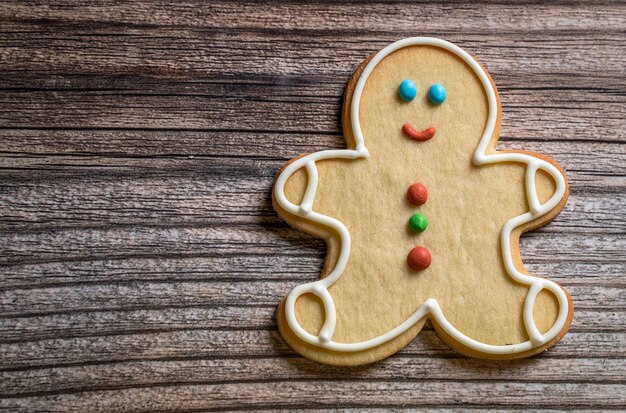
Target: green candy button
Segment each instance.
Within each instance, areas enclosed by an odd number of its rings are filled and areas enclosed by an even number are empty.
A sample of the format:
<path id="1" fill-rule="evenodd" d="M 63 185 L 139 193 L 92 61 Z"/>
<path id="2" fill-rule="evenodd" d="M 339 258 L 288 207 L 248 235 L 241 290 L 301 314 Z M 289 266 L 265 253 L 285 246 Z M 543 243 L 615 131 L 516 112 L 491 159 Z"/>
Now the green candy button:
<path id="1" fill-rule="evenodd" d="M 413 214 L 409 220 L 409 227 L 414 231 L 418 232 L 422 232 L 426 229 L 428 225 L 428 221 L 424 215 L 420 213 L 415 213 L 417 214 Z"/>

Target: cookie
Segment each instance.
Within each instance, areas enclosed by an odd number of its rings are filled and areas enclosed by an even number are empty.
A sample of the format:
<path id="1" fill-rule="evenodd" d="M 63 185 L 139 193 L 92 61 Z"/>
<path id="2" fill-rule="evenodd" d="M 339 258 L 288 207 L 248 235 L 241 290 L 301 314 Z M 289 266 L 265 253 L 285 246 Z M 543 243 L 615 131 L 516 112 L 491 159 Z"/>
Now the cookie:
<path id="1" fill-rule="evenodd" d="M 342 124 L 348 149 L 327 150 L 294 158 L 278 173 L 273 190 L 273 202 L 278 214 L 294 227 L 327 241 L 328 249 L 320 279 L 296 286 L 279 305 L 277 314 L 279 329 L 286 342 L 299 354 L 326 364 L 355 365 L 370 363 L 393 354 L 415 338 L 428 319 L 443 342 L 461 354 L 478 358 L 511 359 L 534 355 L 555 344 L 568 330 L 574 309 L 570 297 L 557 283 L 527 273 L 519 254 L 519 238 L 522 233 L 547 223 L 561 211 L 569 194 L 564 170 L 547 156 L 525 151 L 496 151 L 501 122 L 501 106 L 496 86 L 486 70 L 472 56 L 454 44 L 435 38 L 408 38 L 389 45 L 366 60 L 357 70 L 346 88 Z"/>

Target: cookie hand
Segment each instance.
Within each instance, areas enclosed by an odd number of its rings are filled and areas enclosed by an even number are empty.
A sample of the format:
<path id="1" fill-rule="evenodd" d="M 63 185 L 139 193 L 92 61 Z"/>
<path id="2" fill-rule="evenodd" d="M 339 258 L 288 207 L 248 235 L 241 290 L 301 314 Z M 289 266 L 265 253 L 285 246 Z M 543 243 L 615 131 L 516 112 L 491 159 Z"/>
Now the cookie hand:
<path id="1" fill-rule="evenodd" d="M 321 218 L 323 222 L 327 217 L 317 214 L 313 210 L 313 204 L 318 183 L 318 177 L 316 163 L 318 161 L 329 159 L 356 159 L 370 156 L 365 145 L 359 144 L 356 149 L 334 150 L 330 150 L 318 152 L 292 160 L 280 173 L 277 178 L 274 187 L 274 198 L 280 207 L 289 213 L 306 218 L 310 218 L 314 221 L 324 223 L 312 218 Z M 291 202 L 285 195 L 285 186 L 287 182 L 296 172 L 304 167 L 307 173 L 307 184 L 302 202 L 298 206 Z"/>
<path id="2" fill-rule="evenodd" d="M 528 164 L 525 175 L 525 180 L 526 192 L 531 213 L 536 216 L 543 211 L 552 209 L 549 205 L 557 205 L 566 195 L 566 189 L 565 184 L 560 177 L 565 176 L 558 168 L 554 162 L 539 158 L 534 158 Z M 553 179 L 556 184 L 556 188 L 550 197 L 545 203 L 541 203 L 539 194 L 546 191 L 540 191 L 536 184 L 537 173 L 540 171 L 546 173 Z"/>

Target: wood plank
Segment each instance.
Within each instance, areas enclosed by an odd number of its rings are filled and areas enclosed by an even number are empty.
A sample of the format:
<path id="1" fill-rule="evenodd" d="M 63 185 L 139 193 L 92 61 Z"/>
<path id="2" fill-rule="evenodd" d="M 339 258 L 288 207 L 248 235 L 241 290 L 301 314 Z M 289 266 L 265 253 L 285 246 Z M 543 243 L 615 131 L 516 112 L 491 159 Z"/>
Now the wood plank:
<path id="1" fill-rule="evenodd" d="M 220 165 L 229 163 L 223 159 L 219 161 L 207 160 L 194 161 L 198 176 L 156 176 L 148 175 L 134 180 L 121 179 L 113 174 L 88 178 L 82 175 L 62 180 L 39 180 L 34 182 L 0 183 L 4 196 L 1 202 L 4 217 L 11 220 L 4 229 L 32 231 L 55 228 L 118 225 L 198 225 L 209 226 L 219 223 L 223 225 L 242 225 L 277 224 L 281 223 L 271 204 L 273 176 L 257 176 L 252 173 L 244 175 L 243 170 L 236 176 L 219 173 L 201 174 L 201 168 L 220 170 Z M 601 192 L 587 186 L 583 181 L 571 181 L 571 186 L 576 188 L 561 216 L 545 229 L 551 231 L 564 231 L 572 229 L 580 233 L 617 234 L 626 232 L 626 220 L 621 212 L 626 206 L 626 199 L 614 195 L 626 189 L 626 185 L 606 188 Z M 76 159 L 65 159 L 69 167 L 75 171 Z M 276 162 L 271 162 L 269 174 L 280 169 Z M 179 162 L 173 160 L 165 163 L 173 167 L 180 167 Z M 626 180 L 615 176 L 615 183 Z M 159 162 L 149 162 L 153 167 Z M 55 161 L 46 156 L 46 161 Z M 139 166 L 132 167 L 141 170 Z"/>
<path id="2" fill-rule="evenodd" d="M 277 171 L 285 164 L 288 159 L 266 159 L 220 156 L 201 156 L 189 155 L 159 158 L 158 156 L 141 159 L 110 157 L 61 156 L 23 156 L 18 154 L 0 156 L 0 176 L 3 187 L 22 187 L 36 181 L 50 181 L 51 185 L 57 185 L 62 181 L 72 184 L 94 184 L 101 180 L 106 183 L 113 182 L 119 187 L 125 183 L 129 185 L 131 180 L 138 180 L 137 185 L 148 178 L 158 178 L 164 181 L 164 187 L 175 178 L 181 186 L 199 180 L 205 186 L 211 183 L 211 179 L 234 180 L 243 185 L 257 185 L 256 191 L 266 191 L 269 197 L 271 184 Z M 620 193 L 626 186 L 626 180 L 621 172 L 622 167 L 621 152 L 596 161 L 595 166 L 590 166 L 583 160 L 564 158 L 557 158 L 567 169 L 571 192 L 585 195 L 591 192 L 606 194 Z M 504 145 L 501 147 L 530 148 L 535 146 L 526 143 L 515 145 Z M 619 164 L 611 170 L 599 169 L 604 168 L 608 169 L 615 163 Z M 538 147 L 540 154 L 548 151 Z M 588 165 L 591 170 L 585 169 Z"/>
<path id="3" fill-rule="evenodd" d="M 221 383 L 225 381 L 242 383 L 271 381 L 310 380 L 342 380 L 348 373 L 353 379 L 385 382 L 400 381 L 397 371 L 407 371 L 401 381 L 475 381 L 477 368 L 484 372 L 481 380 L 500 381 L 514 380 L 519 383 L 550 382 L 563 382 L 563 372 L 568 372 L 568 378 L 571 382 L 580 383 L 596 382 L 622 384 L 621 379 L 626 373 L 626 362 L 622 360 L 596 359 L 543 358 L 530 361 L 498 361 L 474 360 L 461 357 L 439 358 L 401 355 L 375 364 L 369 367 L 342 367 L 324 366 L 301 357 L 273 358 L 199 359 L 168 361 L 136 361 L 105 364 L 0 372 L 0 393 L 5 397 L 19 397 L 92 391 L 98 389 L 118 389 L 132 387 L 158 386 L 168 383 Z M 57 377 L 56 381 L 50 381 L 48 377 Z"/>
<path id="4" fill-rule="evenodd" d="M 130 257 L 119 260 L 113 259 L 67 261 L 13 265 L 4 271 L 4 277 L 0 278 L 0 289 L 49 287 L 70 284 L 112 283 L 146 281 L 208 281 L 215 280 L 228 281 L 277 280 L 301 282 L 314 279 L 319 275 L 324 255 L 323 243 L 311 242 L 306 250 L 291 254 L 236 254 L 213 256 L 208 259 L 202 256 L 171 257 L 157 256 L 150 258 Z M 598 282 L 592 274 L 609 274 L 613 283 L 621 283 L 621 263 L 597 266 L 592 264 L 588 269 L 590 283 Z M 570 280 L 577 283 L 584 279 Z"/>
<path id="5" fill-rule="evenodd" d="M 145 304 L 140 306 L 135 303 L 111 308 L 104 305 L 96 310 L 78 307 L 70 310 L 64 309 L 43 314 L 34 312 L 21 314 L 17 316 L 8 314 L 0 329 L 0 343 L 22 343 L 31 341 L 85 337 L 104 335 L 112 336 L 125 334 L 156 333 L 190 330 L 251 329 L 276 329 L 275 311 L 278 301 L 265 305 L 252 305 L 243 303 L 237 306 L 187 303 L 171 304 L 175 297 L 168 297 L 170 303 L 158 305 Z M 576 297 L 575 303 L 576 311 L 570 332 L 576 333 L 587 332 L 626 332 L 626 310 L 622 307 L 608 304 L 599 308 L 589 308 Z M 611 298 L 610 293 L 605 296 L 596 293 L 593 299 Z M 578 289 L 569 289 L 573 295 Z M 281 293 L 280 299 L 286 294 L 287 290 Z"/>
<path id="6" fill-rule="evenodd" d="M 71 166 L 70 159 L 95 162 L 107 160 L 114 163 L 116 158 L 125 158 L 126 163 L 147 158 L 157 161 L 164 158 L 173 157 L 181 160 L 188 156 L 223 157 L 245 157 L 257 159 L 289 159 L 304 153 L 345 147 L 345 142 L 340 132 L 275 132 L 215 131 L 128 129 L 80 129 L 70 130 L 45 128 L 41 129 L 0 129 L 0 156 L 4 165 L 27 166 L 36 164 L 37 159 L 43 167 L 42 157 L 50 157 L 59 163 Z M 508 122 L 505 126 L 498 145 L 498 149 L 526 149 L 547 154 L 565 165 L 567 170 L 598 174 L 625 174 L 626 150 L 620 142 L 601 142 L 597 140 L 586 140 L 587 136 L 554 135 L 539 141 L 533 140 L 533 136 L 521 136 L 516 124 Z M 16 158 L 10 161 L 11 156 Z"/>
<path id="7" fill-rule="evenodd" d="M 6 108 L 0 115 L 0 122 L 16 127 L 27 128 L 141 128 L 194 129 L 271 132 L 276 131 L 292 132 L 301 131 L 338 133 L 341 129 L 338 117 L 343 86 L 333 96 L 307 96 L 288 90 L 286 96 L 275 93 L 270 97 L 266 97 L 269 90 L 264 91 L 256 86 L 234 94 L 220 87 L 214 87 L 199 96 L 179 95 L 139 95 L 116 92 L 50 91 L 27 92 L 15 91 L 0 91 L 0 104 Z M 552 139 L 556 136 L 565 139 L 593 139 L 609 141 L 625 141 L 626 137 L 624 130 L 625 123 L 624 94 L 581 94 L 569 91 L 546 94 L 546 90 L 540 90 L 534 95 L 529 92 L 503 95 L 503 125 L 515 124 L 517 136 L 538 139 Z M 281 116 L 264 116 L 268 113 L 277 113 Z"/>
<path id="8" fill-rule="evenodd" d="M 334 75 L 343 73 L 355 59 L 362 60 L 369 54 L 400 38 L 419 35 L 423 33 L 447 39 L 477 54 L 480 60 L 487 62 L 490 70 L 509 68 L 520 56 L 533 56 L 518 68 L 526 72 L 536 70 L 543 72 L 565 71 L 602 75 L 601 67 L 606 67 L 605 75 L 621 70 L 618 50 L 624 46 L 620 41 L 621 26 L 599 22 L 603 29 L 586 31 L 563 29 L 529 30 L 525 27 L 514 30 L 494 30 L 492 36 L 486 36 L 482 33 L 460 33 L 454 29 L 438 27 L 439 22 L 423 20 L 424 28 L 380 33 L 358 30 L 348 32 L 336 29 L 300 28 L 289 30 L 258 29 L 246 27 L 233 31 L 162 26 L 119 26 L 112 29 L 110 24 L 84 25 L 53 19 L 29 19 L 23 22 L 14 20 L 3 26 L 4 35 L 0 42 L 4 58 L 1 66 L 15 70 L 26 67 L 34 71 L 47 70 L 68 72 L 75 71 L 91 73 L 95 70 L 122 73 L 135 73 L 177 76 L 193 73 L 202 73 L 212 75 L 228 72 L 227 79 L 235 79 L 240 75 L 247 77 L 254 73 L 279 74 L 286 73 L 314 76 L 322 71 Z M 611 11 L 615 13 L 625 9 L 623 5 Z M 539 8 L 532 14 L 536 15 L 545 11 Z M 575 58 L 563 63 L 560 58 Z M 330 54 L 327 49 L 338 51 Z"/>
<path id="9" fill-rule="evenodd" d="M 562 408 L 588 406 L 598 402 L 603 406 L 616 408 L 625 406 L 626 386 L 619 384 L 537 383 L 532 386 L 521 383 L 495 382 L 455 382 L 405 381 L 397 380 L 385 382 L 329 380 L 319 383 L 315 381 L 299 381 L 259 383 L 182 384 L 138 389 L 107 390 L 59 396 L 49 396 L 18 399 L 6 399 L 6 406 L 17 410 L 22 405 L 37 409 L 53 407 L 52 411 L 77 412 L 88 406 L 92 412 L 118 411 L 137 412 L 149 410 L 157 411 L 184 409 L 237 408 L 244 404 L 252 408 L 286 408 L 297 409 L 308 406 L 333 408 L 345 406 L 366 407 L 379 404 L 388 408 L 410 406 L 424 408 L 435 406 L 462 407 L 483 406 L 492 400 L 502 407 L 528 408 L 539 402 L 544 407 Z M 359 394 L 358 400 L 354 400 L 354 394 Z M 232 394 L 237 394 L 239 398 L 233 399 Z M 426 394 L 428 402 L 424 402 Z"/>
<path id="10" fill-rule="evenodd" d="M 5 265 L 68 260 L 95 260 L 145 257 L 209 257 L 239 254 L 243 251 L 253 251 L 257 254 L 299 254 L 303 252 L 318 254 L 311 250 L 311 245 L 318 245 L 318 251 L 323 248 L 321 240 L 312 241 L 313 237 L 283 225 L 237 226 L 233 225 L 185 227 L 175 226 L 143 226 L 87 227 L 78 232 L 71 228 L 28 232 L 4 233 L 0 241 L 0 263 Z M 560 260 L 570 260 L 578 262 L 624 262 L 622 234 L 602 234 L 567 232 L 560 232 L 545 227 L 537 231 L 526 234 L 523 240 L 522 254 L 537 257 L 558 255 Z"/>
<path id="11" fill-rule="evenodd" d="M 179 282 L 172 280 L 168 282 L 137 282 L 125 283 L 73 285 L 61 287 L 18 289 L 7 290 L 0 292 L 0 310 L 5 317 L 28 316 L 43 314 L 57 314 L 69 311 L 75 312 L 86 311 L 102 311 L 145 308 L 180 307 L 206 306 L 213 307 L 229 306 L 235 303 L 241 306 L 267 306 L 272 308 L 297 284 L 293 282 L 277 281 L 237 281 Z M 581 310 L 626 310 L 626 290 L 623 285 L 614 287 L 605 287 L 584 285 L 570 287 L 565 284 L 575 299 L 574 304 Z M 615 328 L 626 328 L 626 318 L 616 323 Z M 598 297 L 604 297 L 607 301 L 603 303 L 597 303 Z M 579 311 L 579 319 L 585 316 Z"/>
<path id="12" fill-rule="evenodd" d="M 58 287 L 77 285 L 147 282 L 169 282 L 174 280 L 178 282 L 217 281 L 227 282 L 260 281 L 276 280 L 297 284 L 317 279 L 321 270 L 325 251 L 322 244 L 311 243 L 306 250 L 291 254 L 274 253 L 261 255 L 235 254 L 207 258 L 202 256 L 196 257 L 131 257 L 120 259 L 86 260 L 17 264 L 5 269 L 3 276 L 0 280 L 0 290 Z M 619 288 L 624 286 L 624 262 L 599 262 L 594 260 L 587 262 L 574 261 L 568 258 L 561 260 L 556 255 L 540 256 L 524 254 L 526 267 L 531 273 L 546 277 L 565 285 L 569 288 L 573 286 L 602 286 Z"/>
<path id="13" fill-rule="evenodd" d="M 260 329 L 207 329 L 154 332 L 129 332 L 117 335 L 98 335 L 86 337 L 59 338 L 3 344 L 0 349 L 2 363 L 1 370 L 25 370 L 40 368 L 114 363 L 124 361 L 257 357 L 291 356 L 295 354 L 284 342 L 276 329 L 262 328 Z M 594 331 L 590 332 L 571 332 L 553 348 L 542 354 L 541 358 L 580 358 L 623 359 L 626 355 L 626 333 L 611 331 Z M 418 337 L 398 353 L 412 356 L 459 357 L 438 338 L 432 329 L 421 331 Z M 477 379 L 482 376 L 480 371 L 475 371 Z"/>
<path id="14" fill-rule="evenodd" d="M 531 30 L 526 26 L 510 30 L 492 29 L 493 36 L 485 36 L 482 32 L 490 29 L 479 24 L 473 32 L 460 32 L 452 26 L 441 27 L 438 20 L 421 19 L 422 26 L 417 32 L 412 21 L 403 19 L 405 23 L 412 23 L 409 29 L 389 31 L 389 22 L 385 21 L 386 30 L 378 33 L 363 30 L 312 27 L 305 25 L 289 30 L 272 30 L 273 24 L 266 28 L 250 27 L 248 21 L 234 13 L 213 22 L 218 25 L 237 20 L 246 25 L 235 30 L 196 29 L 166 25 L 159 26 L 121 25 L 112 30 L 110 24 L 72 24 L 64 19 L 27 19 L 24 23 L 14 20 L 5 29 L 3 64 L 15 68 L 27 67 L 31 70 L 59 69 L 66 72 L 70 69 L 78 71 L 110 70 L 119 73 L 135 72 L 177 75 L 199 72 L 213 74 L 228 72 L 231 78 L 250 75 L 252 71 L 276 74 L 282 73 L 315 74 L 320 70 L 329 70 L 334 74 L 343 73 L 356 55 L 360 61 L 368 54 L 399 38 L 425 33 L 446 38 L 476 53 L 493 70 L 510 66 L 520 54 L 533 52 L 526 65 L 519 65 L 520 70 L 558 71 L 578 69 L 580 73 L 602 74 L 602 66 L 607 74 L 620 68 L 619 53 L 615 53 L 613 48 L 621 48 L 619 14 L 623 6 L 605 8 L 607 20 L 601 20 L 595 15 L 597 30 L 570 29 L 555 27 L 563 21 L 555 19 L 559 14 L 568 13 L 564 6 L 553 9 L 552 21 L 553 27 Z M 533 11 L 517 8 L 518 12 L 530 14 L 528 22 L 532 26 L 535 17 L 541 21 L 546 8 L 537 8 Z M 364 27 L 374 19 L 381 24 L 377 16 L 368 14 L 360 24 Z M 403 14 L 396 6 L 387 10 Z M 566 66 L 556 57 L 568 58 Z M 266 19 L 275 19 L 273 15 L 262 13 Z M 567 53 L 558 44 L 567 45 Z M 535 64 L 542 56 L 546 61 Z M 273 42 L 272 48 L 268 48 L 268 42 Z M 314 23 L 320 18 L 310 18 Z M 331 48 L 337 53 L 327 53 Z M 35 52 L 27 55 L 26 50 Z"/>
<path id="15" fill-rule="evenodd" d="M 309 153 L 319 150 L 343 148 L 345 144 L 340 135 L 329 134 L 285 133 L 261 134 L 238 132 L 153 131 L 145 130 L 31 130 L 0 129 L 0 168 L 49 169 L 53 172 L 62 167 L 67 170 L 88 166 L 92 168 L 108 166 L 110 170 L 135 167 L 144 172 L 156 172 L 163 169 L 178 176 L 176 165 L 183 166 L 193 172 L 208 164 L 235 162 L 239 159 L 245 157 L 252 161 L 268 162 L 264 176 L 273 176 L 272 167 L 280 167 L 284 161 L 304 153 Z M 520 140 L 502 136 L 498 145 L 498 149 L 525 149 L 547 154 L 563 164 L 572 180 L 585 182 L 584 178 L 601 175 L 621 177 L 626 171 L 626 151 L 623 144 L 551 139 L 536 141 L 525 138 Z"/>
<path id="16" fill-rule="evenodd" d="M 152 26 L 178 26 L 208 29 L 218 27 L 238 30 L 251 28 L 262 29 L 280 28 L 284 30 L 304 29 L 325 31 L 336 30 L 356 31 L 361 27 L 367 27 L 368 31 L 379 32 L 415 30 L 414 20 L 403 17 L 418 12 L 424 17 L 422 22 L 425 28 L 435 27 L 465 34 L 488 28 L 493 31 L 566 30 L 606 31 L 617 30 L 623 22 L 624 3 L 609 1 L 594 2 L 594 8 L 568 7 L 567 2 L 558 2 L 543 4 L 539 8 L 533 0 L 519 1 L 514 4 L 482 2 L 474 2 L 455 7 L 446 7 L 427 1 L 385 3 L 369 2 L 366 8 L 323 2 L 296 2 L 285 4 L 278 2 L 266 2 L 262 8 L 254 2 L 202 1 L 190 1 L 180 4 L 163 4 L 159 3 L 141 4 L 118 2 L 109 0 L 91 4 L 66 4 L 61 7 L 49 7 L 48 3 L 40 0 L 31 2 L 32 6 L 10 2 L 3 7 L 1 16 L 11 18 L 10 23 L 38 25 L 40 19 L 44 21 L 50 20 L 87 27 Z M 441 25 L 440 20 L 450 24 Z M 355 27 L 355 21 L 362 23 Z"/>

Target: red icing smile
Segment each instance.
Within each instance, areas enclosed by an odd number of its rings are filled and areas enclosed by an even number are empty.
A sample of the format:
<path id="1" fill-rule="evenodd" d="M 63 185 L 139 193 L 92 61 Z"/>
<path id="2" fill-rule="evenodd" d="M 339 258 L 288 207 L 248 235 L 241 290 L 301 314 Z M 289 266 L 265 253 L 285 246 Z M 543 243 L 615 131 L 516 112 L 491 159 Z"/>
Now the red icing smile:
<path id="1" fill-rule="evenodd" d="M 403 125 L 402 129 L 405 135 L 411 139 L 418 141 L 426 141 L 435 136 L 436 130 L 434 127 L 431 127 L 421 131 L 418 131 L 407 123 Z"/>

